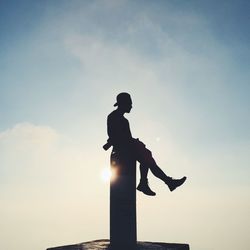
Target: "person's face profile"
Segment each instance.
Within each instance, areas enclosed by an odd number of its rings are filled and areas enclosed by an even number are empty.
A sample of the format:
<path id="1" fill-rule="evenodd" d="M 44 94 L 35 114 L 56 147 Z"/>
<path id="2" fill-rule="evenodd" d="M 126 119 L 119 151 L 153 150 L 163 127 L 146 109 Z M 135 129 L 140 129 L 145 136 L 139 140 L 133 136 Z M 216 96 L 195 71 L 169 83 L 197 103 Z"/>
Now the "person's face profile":
<path id="1" fill-rule="evenodd" d="M 130 112 L 132 108 L 132 100 L 130 99 L 128 100 L 120 105 L 119 104 L 120 108 L 121 109 L 126 113 L 130 113 Z"/>
<path id="2" fill-rule="evenodd" d="M 126 112 L 129 113 L 130 113 L 130 112 L 132 108 L 132 101 L 128 103 L 126 108 Z"/>

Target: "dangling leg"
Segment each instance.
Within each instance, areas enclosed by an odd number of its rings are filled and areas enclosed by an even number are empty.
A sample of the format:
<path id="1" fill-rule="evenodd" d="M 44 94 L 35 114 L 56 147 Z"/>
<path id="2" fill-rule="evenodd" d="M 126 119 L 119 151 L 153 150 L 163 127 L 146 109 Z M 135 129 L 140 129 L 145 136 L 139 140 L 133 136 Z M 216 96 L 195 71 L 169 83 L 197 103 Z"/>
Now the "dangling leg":
<path id="1" fill-rule="evenodd" d="M 137 190 L 142 192 L 147 195 L 151 196 L 155 196 L 157 194 L 151 190 L 148 184 L 148 180 L 147 177 L 149 168 L 146 165 L 140 164 L 140 173 L 141 177 L 139 185 L 137 186 Z"/>
<path id="2" fill-rule="evenodd" d="M 146 180 L 147 178 L 149 168 L 142 164 L 140 164 L 140 172 L 141 180 Z"/>
<path id="3" fill-rule="evenodd" d="M 166 183 L 170 190 L 171 191 L 175 190 L 176 188 L 180 186 L 186 181 L 186 177 L 185 176 L 180 179 L 174 179 L 166 175 L 162 170 L 156 163 L 152 155 L 151 151 L 145 148 L 144 153 L 144 158 L 140 160 L 146 162 L 141 163 L 141 166 L 147 169 L 146 174 L 147 177 L 148 169 L 150 169 L 153 174 L 158 178 L 162 180 L 162 181 Z M 143 171 L 142 173 L 145 175 L 145 174 Z"/>
<path id="4" fill-rule="evenodd" d="M 141 179 L 140 183 L 143 182 L 145 187 L 146 185 L 149 189 L 147 179 L 148 169 L 150 169 L 153 174 L 167 184 L 170 190 L 171 191 L 175 190 L 178 186 L 182 185 L 185 182 L 186 178 L 185 176 L 180 179 L 174 179 L 166 175 L 159 167 L 156 163 L 152 155 L 151 151 L 147 149 L 143 143 L 136 139 L 134 143 L 135 155 L 137 159 L 141 164 L 140 168 L 141 170 Z"/>

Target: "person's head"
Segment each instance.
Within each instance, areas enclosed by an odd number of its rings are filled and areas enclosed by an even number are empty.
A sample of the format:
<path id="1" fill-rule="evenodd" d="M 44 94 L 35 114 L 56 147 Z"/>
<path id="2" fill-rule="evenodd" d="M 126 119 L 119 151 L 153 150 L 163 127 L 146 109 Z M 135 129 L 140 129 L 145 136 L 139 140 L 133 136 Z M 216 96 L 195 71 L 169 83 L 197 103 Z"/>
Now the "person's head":
<path id="1" fill-rule="evenodd" d="M 113 105 L 116 106 L 118 106 L 118 109 L 125 113 L 129 113 L 131 111 L 132 107 L 132 100 L 129 94 L 124 92 L 123 92 L 119 94 L 118 94 L 116 98 L 117 102 Z"/>

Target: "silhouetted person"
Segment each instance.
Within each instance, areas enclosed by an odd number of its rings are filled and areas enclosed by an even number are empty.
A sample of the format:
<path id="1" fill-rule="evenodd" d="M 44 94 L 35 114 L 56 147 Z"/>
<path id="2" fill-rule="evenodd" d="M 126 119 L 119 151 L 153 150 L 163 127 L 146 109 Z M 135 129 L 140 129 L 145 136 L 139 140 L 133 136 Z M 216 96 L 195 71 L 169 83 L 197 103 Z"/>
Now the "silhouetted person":
<path id="1" fill-rule="evenodd" d="M 117 97 L 117 102 L 113 105 L 118 107 L 112 112 L 108 116 L 107 122 L 108 130 L 108 134 L 109 138 L 107 142 L 103 147 L 106 151 L 110 146 L 113 146 L 113 152 L 117 152 L 121 155 L 126 155 L 132 157 L 140 163 L 140 174 L 141 178 L 137 189 L 147 195 L 151 195 L 152 196 L 157 195 L 150 188 L 148 184 L 148 180 L 147 178 L 149 168 L 153 174 L 167 184 L 171 192 L 176 189 L 176 188 L 184 183 L 187 177 L 183 177 L 180 179 L 174 179 L 166 175 L 159 167 L 156 163 L 152 155 L 151 151 L 147 149 L 145 145 L 138 139 L 133 138 L 130 129 L 128 120 L 124 116 L 125 113 L 130 113 L 132 106 L 132 101 L 130 95 L 127 93 L 120 93 Z"/>

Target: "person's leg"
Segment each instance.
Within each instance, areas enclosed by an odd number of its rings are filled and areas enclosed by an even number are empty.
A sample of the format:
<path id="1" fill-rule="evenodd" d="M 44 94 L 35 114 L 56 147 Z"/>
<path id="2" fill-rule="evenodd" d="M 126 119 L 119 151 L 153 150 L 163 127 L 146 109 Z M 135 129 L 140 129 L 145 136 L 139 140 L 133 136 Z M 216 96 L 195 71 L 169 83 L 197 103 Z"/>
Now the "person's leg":
<path id="1" fill-rule="evenodd" d="M 149 168 L 154 175 L 158 178 L 162 180 L 169 187 L 170 191 L 172 191 L 176 189 L 176 188 L 180 186 L 186 181 L 186 177 L 185 176 L 179 179 L 173 179 L 173 178 L 168 176 L 161 170 L 159 166 L 156 163 L 154 164 L 149 165 Z"/>
<path id="2" fill-rule="evenodd" d="M 142 164 L 140 164 L 140 172 L 141 178 L 139 183 L 137 187 L 137 191 L 138 190 L 142 192 L 147 195 L 151 196 L 155 196 L 156 194 L 155 192 L 151 190 L 148 184 L 148 180 L 147 177 L 149 168 L 146 166 Z"/>
<path id="3" fill-rule="evenodd" d="M 150 164 L 149 167 L 149 168 L 153 174 L 155 176 L 164 182 L 166 182 L 170 177 L 166 175 L 160 167 L 155 163 L 154 164 Z"/>
<path id="4" fill-rule="evenodd" d="M 152 155 L 151 151 L 144 147 L 145 148 L 141 149 L 139 157 L 137 157 L 137 160 L 141 163 L 140 167 L 141 179 L 147 179 L 148 172 L 149 168 L 153 174 L 158 178 L 165 182 L 169 178 L 158 166 Z"/>
<path id="5" fill-rule="evenodd" d="M 142 164 L 141 163 L 139 169 L 140 167 L 140 174 L 141 180 L 147 180 L 147 177 L 149 168 L 146 166 Z"/>
<path id="6" fill-rule="evenodd" d="M 140 176 L 141 176 L 139 184 L 137 187 L 137 189 L 147 195 L 154 196 L 156 195 L 156 193 L 150 189 L 148 182 L 147 175 L 148 177 L 148 171 L 149 169 L 148 164 L 144 164 L 145 161 L 143 159 L 147 158 L 149 162 L 152 158 L 149 154 L 147 156 L 146 153 L 146 149 L 144 144 L 138 140 L 135 140 L 135 145 L 134 143 L 135 151 L 134 149 L 135 155 L 135 157 L 138 162 L 140 162 Z M 149 150 L 147 151 L 150 153 L 151 153 Z"/>
<path id="7" fill-rule="evenodd" d="M 150 169 L 153 174 L 167 184 L 170 190 L 171 191 L 172 191 L 185 182 L 186 178 L 187 177 L 183 177 L 180 179 L 174 179 L 166 175 L 163 171 L 157 164 L 152 155 L 151 151 L 149 150 L 145 147 L 141 147 L 139 151 L 137 153 L 137 160 L 141 163 L 140 167 L 141 175 L 141 181 L 146 180 L 146 184 L 147 183 L 147 179 L 148 169 Z"/>

